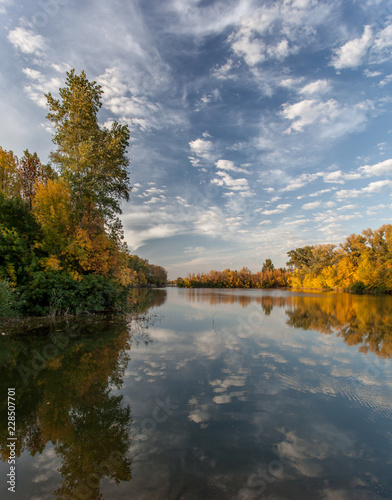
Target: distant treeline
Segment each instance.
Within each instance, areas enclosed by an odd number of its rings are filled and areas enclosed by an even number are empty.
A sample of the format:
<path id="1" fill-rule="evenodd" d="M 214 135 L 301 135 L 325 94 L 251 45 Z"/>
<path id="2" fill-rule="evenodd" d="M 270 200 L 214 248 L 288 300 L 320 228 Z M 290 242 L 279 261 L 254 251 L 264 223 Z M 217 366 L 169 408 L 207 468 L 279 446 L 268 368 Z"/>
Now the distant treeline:
<path id="1" fill-rule="evenodd" d="M 262 271 L 254 273 L 244 266 L 240 271 L 227 269 L 223 271 L 215 271 L 213 270 L 208 273 L 189 274 L 185 279 L 179 277 L 176 281 L 177 287 L 196 288 L 287 288 L 289 278 L 291 273 L 286 269 L 275 269 L 270 259 L 267 259 L 263 266 Z"/>
<path id="2" fill-rule="evenodd" d="M 184 279 L 180 277 L 176 280 L 177 286 L 191 288 L 201 287 L 224 288 L 282 288 L 327 290 L 338 289 L 358 293 L 366 292 L 381 293 L 392 293 L 392 224 L 382 225 L 378 230 L 365 229 L 360 235 L 352 234 L 341 245 L 326 244 L 302 247 L 288 252 L 289 260 L 287 264 L 288 268 L 275 269 L 270 259 L 266 260 L 260 272 L 252 273 L 245 267 L 239 271 L 227 269 L 223 271 L 211 271 L 207 273 L 190 274 Z"/>
<path id="3" fill-rule="evenodd" d="M 51 165 L 42 164 L 36 153 L 25 152 L 20 160 L 13 153 L 0 147 L 0 317 L 15 314 L 41 315 L 127 309 L 129 290 L 136 286 L 154 285 L 159 286 L 165 285 L 167 279 L 166 270 L 132 254 L 124 243 L 122 225 L 120 219 L 122 200 L 128 201 L 131 188 L 127 169 L 129 162 L 126 152 L 129 142 L 129 128 L 116 122 L 108 129 L 98 124 L 97 113 L 101 105 L 102 88 L 94 82 L 89 82 L 83 72 L 77 76 L 73 70 L 68 73 L 65 87 L 60 90 L 60 99 L 54 99 L 51 94 L 46 95 L 49 111 L 47 116 L 54 129 L 53 143 L 58 147 L 50 155 Z"/>

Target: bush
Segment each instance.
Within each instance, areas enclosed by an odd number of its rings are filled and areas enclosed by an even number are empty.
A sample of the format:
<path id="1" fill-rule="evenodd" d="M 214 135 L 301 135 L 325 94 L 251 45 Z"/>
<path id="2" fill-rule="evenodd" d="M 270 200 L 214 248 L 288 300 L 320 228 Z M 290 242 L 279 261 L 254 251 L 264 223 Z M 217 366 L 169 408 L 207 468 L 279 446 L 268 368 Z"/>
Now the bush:
<path id="1" fill-rule="evenodd" d="M 351 293 L 357 294 L 361 294 L 365 292 L 366 291 L 366 287 L 364 283 L 360 281 L 356 281 L 352 283 L 347 287 L 347 291 Z"/>
<path id="2" fill-rule="evenodd" d="M 9 286 L 8 282 L 4 281 L 0 281 L 0 318 L 6 318 L 16 316 L 18 307 L 17 306 L 17 302 L 16 292 Z"/>
<path id="3" fill-rule="evenodd" d="M 113 280 L 97 275 L 86 275 L 79 281 L 73 279 L 69 276 L 60 272 L 39 272 L 34 273 L 32 280 L 22 288 L 21 300 L 23 313 L 29 315 L 45 316 L 49 315 L 53 316 L 65 314 L 77 314 L 89 312 L 101 312 L 107 310 L 121 309 L 125 308 L 127 289 L 116 284 Z"/>

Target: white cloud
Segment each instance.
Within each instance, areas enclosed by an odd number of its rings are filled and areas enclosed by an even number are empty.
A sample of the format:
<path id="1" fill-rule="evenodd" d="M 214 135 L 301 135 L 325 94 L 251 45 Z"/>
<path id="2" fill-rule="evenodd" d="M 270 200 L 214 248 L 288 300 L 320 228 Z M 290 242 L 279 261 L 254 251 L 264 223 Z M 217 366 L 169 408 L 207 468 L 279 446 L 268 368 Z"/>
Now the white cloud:
<path id="1" fill-rule="evenodd" d="M 0 15 L 6 13 L 6 8 L 7 6 L 12 4 L 12 0 L 0 0 Z"/>
<path id="2" fill-rule="evenodd" d="M 279 84 L 282 87 L 291 89 L 294 88 L 302 83 L 304 79 L 303 77 L 298 77 L 300 78 L 285 78 L 280 81 Z"/>
<path id="3" fill-rule="evenodd" d="M 216 185 L 225 187 L 233 191 L 239 191 L 240 196 L 250 196 L 254 194 L 249 188 L 248 180 L 244 178 L 235 179 L 230 176 L 227 172 L 222 171 L 218 171 L 216 174 L 220 177 L 218 178 L 211 179 L 211 183 Z"/>
<path id="4" fill-rule="evenodd" d="M 242 29 L 234 36 L 229 40 L 233 42 L 232 43 L 231 47 L 235 54 L 240 57 L 243 57 L 248 66 L 254 66 L 266 60 L 265 52 L 267 47 L 262 40 L 253 37 L 251 33 L 247 30 Z"/>
<path id="5" fill-rule="evenodd" d="M 318 122 L 325 123 L 334 119 L 340 114 L 339 106 L 336 100 L 332 99 L 326 102 L 319 102 L 314 99 L 308 99 L 292 104 L 284 104 L 282 113 L 285 118 L 293 121 L 292 125 L 285 131 L 288 133 L 295 131 L 300 132 L 307 126 L 317 121 Z"/>
<path id="6" fill-rule="evenodd" d="M 381 191 L 383 188 L 388 187 L 392 187 L 392 181 L 390 180 L 379 180 L 381 181 L 376 181 L 371 183 L 366 187 L 362 189 L 363 192 L 368 193 L 373 193 Z"/>
<path id="7" fill-rule="evenodd" d="M 246 173 L 248 174 L 250 173 L 247 169 L 235 166 L 234 162 L 233 162 L 229 160 L 220 159 L 216 162 L 215 166 L 216 164 L 217 169 L 221 170 L 225 170 L 242 173 Z"/>
<path id="8" fill-rule="evenodd" d="M 164 27 L 166 31 L 188 35 L 202 36 L 212 33 L 220 33 L 230 26 L 237 25 L 240 19 L 249 15 L 252 10 L 252 4 L 251 0 L 239 0 L 235 2 L 221 2 L 203 5 L 197 0 L 188 0 L 185 2 L 182 0 L 171 0 L 165 3 L 166 22 Z"/>
<path id="9" fill-rule="evenodd" d="M 296 219 L 298 220 L 289 221 L 285 222 L 285 226 L 296 226 L 306 224 L 306 223 L 311 221 L 311 219 Z"/>
<path id="10" fill-rule="evenodd" d="M 392 159 L 388 159 L 386 160 L 373 165 L 366 165 L 359 168 L 358 170 L 369 176 L 387 174 L 392 174 Z"/>
<path id="11" fill-rule="evenodd" d="M 313 131 L 317 129 L 318 137 L 324 139 L 340 137 L 346 133 L 350 133 L 361 128 L 367 119 L 367 111 L 372 104 L 365 102 L 358 103 L 351 108 L 343 106 L 333 99 L 323 102 L 316 99 L 306 99 L 293 104 L 287 103 L 283 105 L 283 109 L 281 113 L 285 119 L 292 120 L 292 124 L 285 130 L 285 134 L 289 134 L 293 132 L 302 132 L 311 125 L 314 125 Z"/>
<path id="12" fill-rule="evenodd" d="M 44 94 L 51 92 L 52 94 L 56 94 L 61 86 L 62 82 L 60 78 L 55 77 L 51 77 L 43 74 L 39 71 L 29 68 L 24 68 L 23 73 L 27 76 L 30 81 L 30 84 L 25 85 L 24 89 L 27 94 L 32 101 L 42 108 L 46 109 L 47 101 Z"/>
<path id="13" fill-rule="evenodd" d="M 169 207 L 165 210 L 159 211 L 147 205 L 143 205 L 126 214 L 123 214 L 122 218 L 124 226 L 124 230 L 125 240 L 133 252 L 148 242 L 149 240 L 166 238 L 186 232 L 186 226 L 183 215 L 177 210 L 175 216 L 173 207 Z"/>
<path id="14" fill-rule="evenodd" d="M 275 58 L 279 61 L 281 61 L 287 57 L 291 54 L 298 52 L 298 48 L 295 46 L 290 46 L 288 41 L 286 40 L 288 39 L 283 39 L 275 46 L 268 46 L 267 51 L 268 56 L 271 58 Z"/>
<path id="15" fill-rule="evenodd" d="M 385 188 L 392 187 L 392 180 L 382 180 L 376 181 L 371 183 L 367 186 L 361 189 L 343 190 L 337 191 L 335 194 L 337 198 L 342 199 L 351 198 L 355 198 L 364 195 L 377 193 Z"/>
<path id="16" fill-rule="evenodd" d="M 280 204 L 275 208 L 277 209 L 265 210 L 261 211 L 261 214 L 265 215 L 269 215 L 278 214 L 287 211 L 287 209 L 291 207 L 291 204 Z"/>
<path id="17" fill-rule="evenodd" d="M 131 85 L 127 78 L 119 68 L 115 67 L 111 67 L 106 69 L 104 73 L 98 77 L 97 81 L 102 86 L 103 94 L 102 98 L 104 106 L 107 109 L 121 122 L 126 123 L 132 128 L 136 128 L 145 131 L 155 128 L 160 128 L 162 124 L 159 116 L 163 111 L 159 104 L 152 102 L 149 98 L 144 95 L 130 95 L 129 89 Z M 173 120 L 173 115 L 170 119 Z"/>
<path id="18" fill-rule="evenodd" d="M 199 233 L 203 233 L 212 236 L 222 236 L 226 226 L 224 217 L 220 209 L 216 207 L 212 207 L 203 211 L 203 212 L 194 223 L 195 230 Z"/>
<path id="19" fill-rule="evenodd" d="M 387 75 L 384 79 L 379 82 L 379 86 L 382 87 L 388 84 L 392 81 L 392 74 L 388 74 L 390 75 Z"/>
<path id="20" fill-rule="evenodd" d="M 10 31 L 8 35 L 8 40 L 17 48 L 23 53 L 28 54 L 41 55 L 46 49 L 46 42 L 44 38 L 39 34 L 35 34 L 30 30 L 20 26 Z"/>
<path id="21" fill-rule="evenodd" d="M 195 140 L 188 143 L 192 152 L 193 153 L 202 159 L 212 161 L 215 157 L 214 153 L 214 149 L 212 141 L 205 139 L 199 138 Z"/>
<path id="22" fill-rule="evenodd" d="M 206 107 L 209 103 L 218 101 L 220 98 L 220 94 L 219 89 L 214 89 L 211 93 L 205 94 L 201 97 L 199 101 L 196 103 L 195 110 L 197 112 Z"/>
<path id="23" fill-rule="evenodd" d="M 319 201 L 314 201 L 316 202 L 311 202 L 303 205 L 302 208 L 305 210 L 310 210 L 321 206 L 323 204 Z"/>
<path id="24" fill-rule="evenodd" d="M 282 61 L 290 55 L 296 53 L 301 45 L 311 42 L 316 31 L 316 26 L 324 22 L 326 16 L 331 13 L 332 6 L 308 0 L 284 0 L 265 5 L 248 15 L 242 17 L 240 27 L 228 38 L 234 54 L 244 59 L 247 65 L 252 68 L 265 61 L 271 59 Z"/>
<path id="25" fill-rule="evenodd" d="M 236 79 L 237 77 L 238 76 L 230 72 L 234 68 L 234 64 L 233 61 L 230 57 L 223 65 L 217 66 L 211 71 L 211 76 L 217 79 L 227 79 L 229 78 Z"/>
<path id="26" fill-rule="evenodd" d="M 340 170 L 335 171 L 329 172 L 324 174 L 323 177 L 324 182 L 329 183 L 334 183 L 343 184 L 348 180 L 354 180 L 359 179 L 362 177 L 361 173 L 357 172 L 344 172 Z"/>
<path id="27" fill-rule="evenodd" d="M 332 58 L 331 63 L 336 69 L 355 68 L 361 64 L 371 45 L 373 36 L 371 26 L 368 25 L 364 27 L 364 32 L 362 37 L 349 41 L 341 47 L 335 50 L 335 54 Z"/>
<path id="28" fill-rule="evenodd" d="M 324 190 L 320 190 L 311 194 L 309 194 L 309 197 L 315 197 L 320 195 L 323 194 L 330 192 L 331 192 L 331 189 L 322 189 Z"/>
<path id="29" fill-rule="evenodd" d="M 41 80 L 43 79 L 43 75 L 39 71 L 29 68 L 23 68 L 23 73 L 29 78 L 33 80 Z"/>
<path id="30" fill-rule="evenodd" d="M 322 175 L 321 173 L 316 173 L 312 174 L 308 173 L 304 173 L 298 177 L 294 179 L 288 179 L 289 182 L 288 185 L 281 189 L 282 192 L 288 192 L 296 190 L 301 188 L 313 181 L 314 181 Z M 286 177 L 288 177 L 287 175 L 286 173 Z"/>
<path id="31" fill-rule="evenodd" d="M 376 48 L 381 49 L 390 48 L 392 45 L 392 24 L 387 25 L 382 31 L 377 34 L 374 45 Z"/>
<path id="32" fill-rule="evenodd" d="M 106 69 L 104 74 L 100 75 L 97 80 L 101 86 L 104 93 L 104 99 L 109 100 L 113 97 L 121 96 L 125 94 L 128 89 L 127 85 L 123 81 L 123 76 L 118 68 L 114 67 Z"/>
<path id="33" fill-rule="evenodd" d="M 321 94 L 329 92 L 331 90 L 331 86 L 329 82 L 325 79 L 321 79 L 316 81 L 308 84 L 300 90 L 300 93 L 303 94 L 313 95 L 314 94 Z"/>
<path id="34" fill-rule="evenodd" d="M 359 207 L 356 206 L 358 205 L 352 204 L 348 204 L 337 208 L 337 210 L 353 210 Z"/>
<path id="35" fill-rule="evenodd" d="M 364 73 L 366 77 L 370 78 L 374 78 L 380 76 L 381 76 L 382 73 L 379 71 L 370 71 L 369 69 L 365 69 Z"/>

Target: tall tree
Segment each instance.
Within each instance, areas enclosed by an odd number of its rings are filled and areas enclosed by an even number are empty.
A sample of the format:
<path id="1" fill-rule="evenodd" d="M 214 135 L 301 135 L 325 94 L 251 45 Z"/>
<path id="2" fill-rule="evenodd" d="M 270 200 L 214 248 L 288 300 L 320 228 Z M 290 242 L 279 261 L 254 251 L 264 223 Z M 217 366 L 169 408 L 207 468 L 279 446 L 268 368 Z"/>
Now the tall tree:
<path id="1" fill-rule="evenodd" d="M 296 250 L 290 250 L 287 254 L 291 259 L 286 263 L 290 268 L 301 269 L 305 268 L 309 268 L 313 259 L 313 246 L 305 246 L 305 247 L 294 249 Z"/>
<path id="2" fill-rule="evenodd" d="M 111 226 L 119 221 L 116 215 L 121 213 L 120 204 L 121 200 L 129 200 L 130 182 L 127 170 L 130 161 L 126 155 L 130 135 L 128 126 L 114 122 L 110 129 L 99 125 L 97 115 L 101 105 L 101 87 L 95 81 L 89 82 L 83 70 L 78 76 L 74 69 L 67 73 L 67 78 L 64 87 L 60 89 L 60 99 L 55 99 L 50 93 L 46 95 L 49 111 L 47 117 L 52 123 L 55 129 L 53 141 L 57 146 L 57 150 L 51 153 L 51 159 L 58 167 L 61 175 L 70 184 L 73 200 L 74 210 L 77 220 L 81 221 L 85 212 L 89 212 L 93 209 L 97 209 L 104 218 L 107 225 Z"/>

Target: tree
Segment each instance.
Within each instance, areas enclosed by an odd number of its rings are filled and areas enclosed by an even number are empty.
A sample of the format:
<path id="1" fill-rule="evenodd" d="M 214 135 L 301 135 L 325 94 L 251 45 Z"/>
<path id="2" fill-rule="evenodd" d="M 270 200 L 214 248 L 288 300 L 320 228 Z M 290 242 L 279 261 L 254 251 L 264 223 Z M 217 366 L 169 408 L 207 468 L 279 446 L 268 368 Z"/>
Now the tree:
<path id="1" fill-rule="evenodd" d="M 49 111 L 47 117 L 52 123 L 55 129 L 53 141 L 57 146 L 57 150 L 51 153 L 50 157 L 54 164 L 58 166 L 61 176 L 69 183 L 72 193 L 73 207 L 77 220 L 81 221 L 84 213 L 96 209 L 104 218 L 108 226 L 118 223 L 118 219 L 116 215 L 121 213 L 120 200 L 129 200 L 130 184 L 127 168 L 129 163 L 126 153 L 130 136 L 128 126 L 114 122 L 110 130 L 99 126 L 97 114 L 101 106 L 101 87 L 95 82 L 89 82 L 83 70 L 78 76 L 73 68 L 67 75 L 65 86 L 59 90 L 61 99 L 55 99 L 50 93 L 46 95 Z"/>
<path id="2" fill-rule="evenodd" d="M 35 251 L 35 246 L 41 235 L 40 227 L 32 214 L 28 209 L 26 202 L 22 200 L 19 196 L 5 197 L 2 191 L 0 191 L 0 278 L 9 279 L 14 286 L 28 279 L 30 273 L 36 264 Z"/>
<path id="3" fill-rule="evenodd" d="M 267 271 L 272 271 L 274 270 L 274 266 L 271 259 L 266 259 L 264 263 L 263 262 L 262 271 L 263 273 Z"/>
<path id="4" fill-rule="evenodd" d="M 7 151 L 0 147 L 0 191 L 7 197 L 13 197 L 19 194 L 20 185 L 18 173 L 18 160 L 12 151 Z"/>
<path id="5" fill-rule="evenodd" d="M 312 246 L 305 246 L 305 247 L 294 249 L 296 250 L 291 250 L 287 253 L 290 258 L 290 260 L 286 263 L 289 267 L 297 269 L 308 268 L 312 261 L 313 257 L 313 253 L 312 251 L 314 247 Z"/>
<path id="6" fill-rule="evenodd" d="M 36 186 L 38 183 L 42 183 L 46 184 L 49 179 L 54 179 L 56 176 L 50 165 L 43 165 L 40 160 L 36 152 L 32 154 L 26 149 L 23 156 L 20 161 L 17 168 L 20 180 L 20 192 L 22 198 L 27 201 L 30 211 L 32 208 L 36 190 Z"/>
<path id="7" fill-rule="evenodd" d="M 44 237 L 40 247 L 49 254 L 53 255 L 57 258 L 60 258 L 68 243 L 73 234 L 74 230 L 72 216 L 71 192 L 66 182 L 61 179 L 52 181 L 50 179 L 46 185 L 42 184 L 38 186 L 33 209 L 33 213 L 37 221 L 41 226 Z"/>

